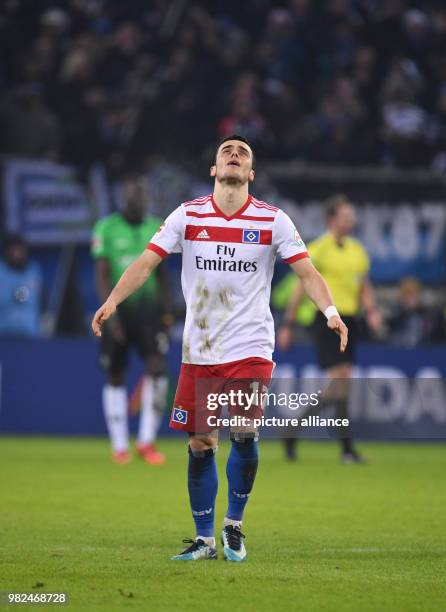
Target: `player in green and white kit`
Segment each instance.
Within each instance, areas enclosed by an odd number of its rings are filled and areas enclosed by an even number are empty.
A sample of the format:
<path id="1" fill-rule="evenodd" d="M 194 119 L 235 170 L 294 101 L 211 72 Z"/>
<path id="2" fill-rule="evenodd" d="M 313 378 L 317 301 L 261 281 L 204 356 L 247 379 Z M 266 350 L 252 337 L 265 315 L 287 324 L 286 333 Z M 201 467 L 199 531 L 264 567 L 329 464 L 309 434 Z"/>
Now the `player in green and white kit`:
<path id="1" fill-rule="evenodd" d="M 141 409 L 137 445 L 137 452 L 150 464 L 162 464 L 165 457 L 155 449 L 154 443 L 166 397 L 168 384 L 166 373 L 165 355 L 168 347 L 167 329 L 171 319 L 164 267 L 160 266 L 158 274 L 152 276 L 123 304 L 119 307 L 117 316 L 108 321 L 102 336 L 100 362 L 107 375 L 107 382 L 103 390 L 103 408 L 112 446 L 114 460 L 119 463 L 126 463 L 130 460 L 127 409 L 127 394 L 124 382 L 130 347 L 135 347 L 145 364 L 146 373 L 143 380 L 141 395 Z M 145 216 L 147 193 L 145 182 L 135 177 L 128 177 L 123 184 L 123 194 L 124 206 L 122 212 L 112 214 L 98 221 L 93 230 L 92 254 L 96 261 L 96 273 L 98 297 L 103 302 L 128 266 L 139 256 L 161 225 L 161 220 L 153 216 Z"/>

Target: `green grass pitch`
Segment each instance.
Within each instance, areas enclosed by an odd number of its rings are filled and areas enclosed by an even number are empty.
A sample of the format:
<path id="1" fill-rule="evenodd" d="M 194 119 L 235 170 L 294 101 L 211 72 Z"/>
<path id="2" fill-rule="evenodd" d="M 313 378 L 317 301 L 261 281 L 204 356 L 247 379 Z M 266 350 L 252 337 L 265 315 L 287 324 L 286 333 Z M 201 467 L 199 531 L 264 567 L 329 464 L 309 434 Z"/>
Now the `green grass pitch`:
<path id="1" fill-rule="evenodd" d="M 302 442 L 299 463 L 285 463 L 279 442 L 261 442 L 259 475 L 243 521 L 249 560 L 244 564 L 229 564 L 221 560 L 194 563 L 170 562 L 169 557 L 182 549 L 182 538 L 194 535 L 186 488 L 186 460 L 185 441 L 161 441 L 160 446 L 169 459 L 164 467 L 151 467 L 136 459 L 128 466 L 116 466 L 110 462 L 106 440 L 11 438 L 0 439 L 1 492 L 0 519 L 0 591 L 69 592 L 69 610 L 226 610 L 276 610 L 380 612 L 446 611 L 446 446 L 417 444 L 361 444 L 361 448 L 371 461 L 367 466 L 341 466 L 336 444 Z M 220 481 L 216 525 L 220 528 L 225 509 L 226 483 L 224 472 L 228 445 L 223 443 L 218 454 Z"/>

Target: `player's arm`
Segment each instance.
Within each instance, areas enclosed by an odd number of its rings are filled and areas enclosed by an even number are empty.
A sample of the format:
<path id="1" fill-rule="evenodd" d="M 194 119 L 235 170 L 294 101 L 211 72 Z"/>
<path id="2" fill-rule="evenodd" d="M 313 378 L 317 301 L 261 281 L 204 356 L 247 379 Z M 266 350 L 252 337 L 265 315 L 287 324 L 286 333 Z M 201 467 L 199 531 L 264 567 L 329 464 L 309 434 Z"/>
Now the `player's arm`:
<path id="1" fill-rule="evenodd" d="M 289 264 L 294 272 L 300 277 L 303 290 L 319 309 L 327 318 L 327 326 L 340 336 L 340 349 L 343 353 L 347 345 L 348 337 L 348 331 L 346 326 L 340 317 L 334 305 L 332 296 L 327 284 L 322 276 L 313 265 L 310 258 L 306 257 Z"/>
<path id="2" fill-rule="evenodd" d="M 296 285 L 294 290 L 289 304 L 285 312 L 284 319 L 284 325 L 293 325 L 295 321 L 296 315 L 297 310 L 300 305 L 305 294 L 305 292 L 302 281 Z"/>
<path id="3" fill-rule="evenodd" d="M 106 217 L 95 224 L 92 235 L 91 254 L 95 263 L 95 280 L 97 293 L 101 303 L 105 302 L 112 288 L 110 280 L 109 247 L 108 249 L 108 218 Z"/>
<path id="4" fill-rule="evenodd" d="M 296 318 L 296 313 L 304 297 L 305 293 L 303 283 L 298 283 L 295 288 L 292 296 L 285 313 L 284 321 L 285 325 L 293 325 Z"/>
<path id="5" fill-rule="evenodd" d="M 95 263 L 95 269 L 96 289 L 101 303 L 105 303 L 112 289 L 112 284 L 110 281 L 110 264 L 106 256 L 101 256 L 96 258 Z M 116 316 L 110 323 L 110 332 L 112 336 L 117 342 L 122 343 L 126 342 L 126 334 L 123 326 Z"/>
<path id="6" fill-rule="evenodd" d="M 169 277 L 166 264 L 159 265 L 156 270 L 157 280 L 159 284 L 162 308 L 162 320 L 167 329 L 174 323 L 172 296 L 169 284 Z"/>
<path id="7" fill-rule="evenodd" d="M 284 319 L 277 333 L 277 343 L 280 349 L 284 350 L 288 350 L 293 340 L 293 329 L 297 310 L 305 294 L 303 283 L 299 282 L 294 289 L 288 306 L 285 312 Z"/>
<path id="8" fill-rule="evenodd" d="M 382 317 L 378 307 L 374 289 L 368 277 L 365 276 L 361 285 L 360 292 L 360 302 L 365 314 L 368 326 L 374 331 L 379 332 L 382 328 L 383 323 L 382 321 Z"/>
<path id="9" fill-rule="evenodd" d="M 95 261 L 95 273 L 96 287 L 97 293 L 101 302 L 104 303 L 111 291 L 110 279 L 109 272 L 109 263 L 107 257 L 98 257 Z"/>
<path id="10" fill-rule="evenodd" d="M 92 327 L 94 334 L 101 337 L 101 330 L 102 324 L 114 314 L 118 305 L 121 303 L 135 291 L 145 282 L 153 270 L 158 266 L 162 259 L 158 254 L 151 250 L 146 249 L 125 271 L 101 307 L 95 313 L 92 323 Z"/>
<path id="11" fill-rule="evenodd" d="M 97 222 L 93 230 L 91 252 L 95 262 L 95 278 L 97 294 L 101 303 L 105 303 L 111 291 L 113 286 L 110 267 L 108 234 L 109 230 L 108 218 L 107 217 Z M 118 317 L 114 317 L 109 324 L 109 331 L 114 340 L 119 343 L 125 343 L 126 339 L 125 330 Z"/>

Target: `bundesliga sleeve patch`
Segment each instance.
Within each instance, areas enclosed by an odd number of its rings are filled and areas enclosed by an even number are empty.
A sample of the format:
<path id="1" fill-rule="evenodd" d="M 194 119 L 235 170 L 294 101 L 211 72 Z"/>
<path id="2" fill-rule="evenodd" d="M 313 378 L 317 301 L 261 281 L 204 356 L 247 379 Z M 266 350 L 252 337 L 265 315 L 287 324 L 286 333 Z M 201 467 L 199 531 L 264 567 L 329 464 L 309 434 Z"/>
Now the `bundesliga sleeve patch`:
<path id="1" fill-rule="evenodd" d="M 243 229 L 242 243 L 258 244 L 260 241 L 260 230 L 247 229 Z"/>
<path id="2" fill-rule="evenodd" d="M 183 409 L 174 407 L 173 410 L 172 421 L 182 424 L 186 424 L 187 423 L 188 415 L 188 411 Z"/>
<path id="3" fill-rule="evenodd" d="M 296 228 L 294 231 L 294 241 L 297 246 L 302 246 L 305 244 Z"/>

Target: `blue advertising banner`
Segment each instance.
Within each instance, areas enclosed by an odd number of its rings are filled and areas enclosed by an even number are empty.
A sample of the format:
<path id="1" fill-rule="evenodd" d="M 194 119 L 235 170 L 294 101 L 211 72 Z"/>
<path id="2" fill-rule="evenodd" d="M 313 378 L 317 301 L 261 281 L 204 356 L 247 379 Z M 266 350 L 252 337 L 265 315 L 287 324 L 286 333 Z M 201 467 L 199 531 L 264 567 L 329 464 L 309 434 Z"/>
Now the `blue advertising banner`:
<path id="1" fill-rule="evenodd" d="M 98 364 L 98 345 L 90 339 L 20 340 L 1 339 L 0 347 L 0 432 L 13 434 L 101 435 L 106 433 L 102 412 L 101 395 L 104 378 Z M 351 419 L 359 436 L 378 438 L 446 438 L 446 346 L 422 347 L 411 350 L 364 344 L 359 350 L 359 364 L 356 374 L 357 379 L 366 381 L 366 387 L 354 384 L 351 408 Z M 315 365 L 314 353 L 311 347 L 298 346 L 285 354 L 275 353 L 277 365 L 274 376 L 281 386 L 286 379 L 310 382 L 322 375 Z M 169 352 L 169 366 L 172 390 L 176 388 L 182 348 L 176 342 Z M 136 359 L 132 362 L 128 378 L 129 395 L 135 387 L 141 373 L 140 365 Z M 161 434 L 173 435 L 167 427 L 170 404 L 166 409 Z"/>
<path id="2" fill-rule="evenodd" d="M 90 240 L 92 224 L 99 218 L 108 213 L 109 205 L 104 172 L 99 167 L 91 168 L 88 179 L 88 184 L 81 180 L 75 168 L 46 161 L 30 161 L 8 160 L 3 167 L 3 192 L 6 216 L 5 223 L 7 231 L 21 234 L 30 244 L 43 245 L 85 242 Z"/>

